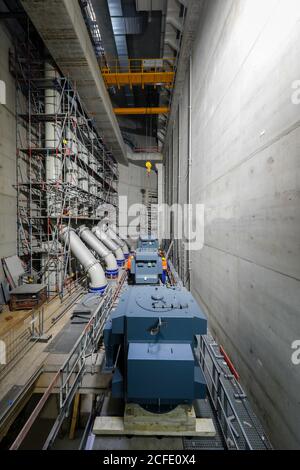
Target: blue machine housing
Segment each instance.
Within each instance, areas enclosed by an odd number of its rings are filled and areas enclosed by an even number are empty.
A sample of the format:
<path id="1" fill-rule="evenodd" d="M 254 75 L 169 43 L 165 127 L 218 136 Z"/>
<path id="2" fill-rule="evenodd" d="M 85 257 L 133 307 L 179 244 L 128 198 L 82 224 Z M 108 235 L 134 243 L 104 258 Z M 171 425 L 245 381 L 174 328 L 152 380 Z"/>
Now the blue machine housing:
<path id="1" fill-rule="evenodd" d="M 168 406 L 191 402 L 206 396 L 206 383 L 202 372 L 195 356 L 194 349 L 197 343 L 196 335 L 203 335 L 207 333 L 207 321 L 199 306 L 191 294 L 185 288 L 158 286 L 146 286 L 144 287 L 128 287 L 122 296 L 116 309 L 111 315 L 104 329 L 104 340 L 106 352 L 106 368 L 112 369 L 117 361 L 112 383 L 112 395 L 117 398 L 123 398 L 127 401 L 143 405 Z"/>
<path id="2" fill-rule="evenodd" d="M 138 285 L 153 284 L 158 284 L 160 279 L 162 278 L 163 270 L 162 265 L 162 261 L 157 251 L 137 250 L 136 254 L 133 258 L 131 262 L 130 274 L 134 277 L 134 283 Z"/>
<path id="3" fill-rule="evenodd" d="M 139 240 L 138 241 L 138 247 L 137 245 L 138 250 L 145 250 L 150 249 L 148 250 L 154 251 L 159 249 L 159 244 L 158 240 L 155 236 L 151 235 L 147 235 L 149 236 L 140 236 Z"/>

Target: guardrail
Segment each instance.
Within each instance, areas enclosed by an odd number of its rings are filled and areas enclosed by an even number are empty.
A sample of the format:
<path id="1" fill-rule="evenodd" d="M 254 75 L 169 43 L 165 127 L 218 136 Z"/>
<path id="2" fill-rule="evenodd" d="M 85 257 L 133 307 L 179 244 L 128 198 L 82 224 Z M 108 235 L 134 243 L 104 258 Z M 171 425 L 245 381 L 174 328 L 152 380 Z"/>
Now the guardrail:
<path id="1" fill-rule="evenodd" d="M 106 60 L 102 60 L 100 65 L 102 73 L 107 74 L 114 73 L 146 73 L 173 72 L 175 69 L 176 59 L 173 57 L 169 57 L 165 58 L 152 58 L 148 59 L 144 58 L 130 59 L 110 58 L 106 58 Z"/>
<path id="2" fill-rule="evenodd" d="M 200 339 L 200 363 L 207 382 L 207 387 L 219 421 L 227 446 L 233 449 L 253 450 L 252 446 L 237 413 L 236 412 L 235 407 L 222 381 L 223 374 L 216 360 L 219 356 L 213 351 L 212 346 L 208 341 L 207 337 L 201 336 Z M 241 389 L 242 398 L 246 397 Z"/>
<path id="3" fill-rule="evenodd" d="M 200 364 L 206 379 L 208 392 L 216 414 L 228 450 L 269 450 L 272 448 L 256 416 L 250 407 L 248 399 L 244 391 L 239 383 L 231 372 L 220 349 L 220 347 L 209 334 L 200 338 L 200 346 L 198 352 L 200 356 Z"/>
<path id="4" fill-rule="evenodd" d="M 99 340 L 103 330 L 104 325 L 111 308 L 113 300 L 113 289 L 110 285 L 104 297 L 100 302 L 90 321 L 85 328 L 72 349 L 67 359 L 60 370 L 60 390 L 59 394 L 60 400 L 60 409 L 68 408 L 72 401 L 78 385 L 81 381 L 85 368 L 87 355 L 94 352 L 98 346 Z"/>

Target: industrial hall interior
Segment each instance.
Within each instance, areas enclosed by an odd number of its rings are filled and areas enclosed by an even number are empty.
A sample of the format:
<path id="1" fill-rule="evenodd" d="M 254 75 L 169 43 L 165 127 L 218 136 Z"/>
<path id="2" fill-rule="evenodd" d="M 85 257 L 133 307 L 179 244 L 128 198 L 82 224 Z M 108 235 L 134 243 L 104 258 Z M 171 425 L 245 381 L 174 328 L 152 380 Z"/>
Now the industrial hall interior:
<path id="1" fill-rule="evenodd" d="M 145 451 L 178 455 L 202 454 L 206 451 L 240 451 L 244 458 L 251 451 L 300 450 L 300 0 L 0 0 L 0 455 L 21 455 L 23 451 L 90 451 L 120 453 Z"/>

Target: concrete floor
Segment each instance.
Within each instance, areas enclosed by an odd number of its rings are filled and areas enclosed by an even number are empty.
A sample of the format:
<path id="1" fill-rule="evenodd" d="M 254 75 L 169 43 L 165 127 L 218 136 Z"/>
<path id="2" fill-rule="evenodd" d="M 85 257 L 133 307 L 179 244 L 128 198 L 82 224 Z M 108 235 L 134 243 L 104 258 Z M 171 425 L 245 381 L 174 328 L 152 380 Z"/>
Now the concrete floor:
<path id="1" fill-rule="evenodd" d="M 140 437 L 112 437 L 105 436 L 101 437 L 96 437 L 93 446 L 93 450 L 161 450 L 183 450 L 183 443 L 182 438 L 164 438 Z"/>

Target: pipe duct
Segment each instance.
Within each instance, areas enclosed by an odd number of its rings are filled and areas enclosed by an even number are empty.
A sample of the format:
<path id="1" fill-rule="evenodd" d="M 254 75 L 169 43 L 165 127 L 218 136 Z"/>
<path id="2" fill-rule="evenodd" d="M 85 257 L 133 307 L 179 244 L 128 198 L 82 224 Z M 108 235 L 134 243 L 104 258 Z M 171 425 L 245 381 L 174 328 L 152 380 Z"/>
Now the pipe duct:
<path id="1" fill-rule="evenodd" d="M 62 167 L 61 144 L 61 126 L 51 120 L 45 122 L 45 147 L 50 150 L 46 158 L 46 180 L 48 184 L 53 184 L 62 179 Z M 53 85 L 51 85 L 45 89 L 45 115 L 55 115 L 61 111 L 60 102 L 60 96 L 59 92 L 55 90 Z M 47 202 L 48 214 L 52 216 L 56 216 L 60 214 L 62 209 L 60 200 L 58 203 L 50 190 L 47 194 Z M 45 65 L 45 78 L 49 80 L 50 83 L 59 78 L 59 74 L 51 64 L 47 63 Z"/>
<path id="2" fill-rule="evenodd" d="M 84 268 L 90 280 L 89 287 L 90 292 L 101 293 L 105 291 L 107 284 L 107 280 L 104 273 L 103 269 L 100 263 L 94 256 L 87 247 L 81 240 L 74 230 L 65 226 L 60 233 L 61 237 L 64 241 L 70 248 L 72 252 L 77 259 Z"/>
<path id="3" fill-rule="evenodd" d="M 92 228 L 92 232 L 106 247 L 114 253 L 118 266 L 123 266 L 125 261 L 125 258 L 122 249 L 112 240 L 110 238 L 106 232 L 100 227 L 96 226 Z"/>
<path id="4" fill-rule="evenodd" d="M 98 226 L 107 234 L 109 238 L 115 242 L 122 250 L 125 258 L 126 260 L 129 256 L 129 249 L 127 243 L 119 237 L 113 229 L 108 225 L 107 221 L 99 221 Z"/>
<path id="5" fill-rule="evenodd" d="M 118 267 L 117 263 L 116 258 L 112 252 L 95 236 L 90 229 L 85 226 L 80 226 L 78 233 L 81 239 L 93 250 L 98 254 L 101 259 L 103 259 L 106 265 L 106 269 L 105 273 L 107 278 L 116 278 L 118 275 Z"/>

